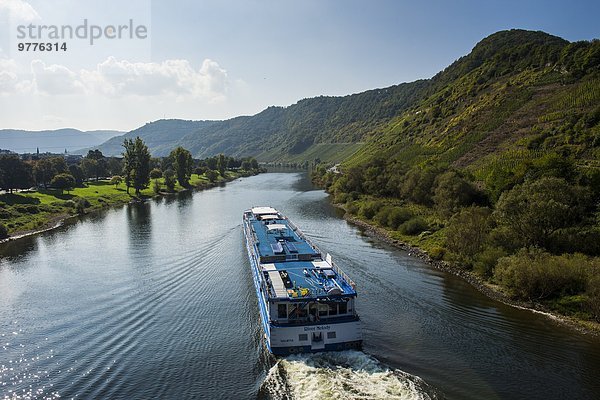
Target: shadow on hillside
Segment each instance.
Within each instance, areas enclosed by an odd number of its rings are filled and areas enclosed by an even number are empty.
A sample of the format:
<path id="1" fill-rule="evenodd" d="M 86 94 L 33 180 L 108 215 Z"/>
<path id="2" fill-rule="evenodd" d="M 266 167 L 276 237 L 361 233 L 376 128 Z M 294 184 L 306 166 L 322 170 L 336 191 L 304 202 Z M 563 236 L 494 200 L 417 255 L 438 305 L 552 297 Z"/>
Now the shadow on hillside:
<path id="1" fill-rule="evenodd" d="M 15 193 L 8 193 L 0 195 L 0 201 L 1 201 L 9 205 L 20 204 L 40 204 L 40 199 L 25 196 Z"/>
<path id="2" fill-rule="evenodd" d="M 52 189 L 39 189 L 38 191 L 39 193 L 55 197 L 55 198 L 63 200 L 69 200 L 75 197 L 75 195 L 67 193 L 61 193 L 60 190 Z"/>

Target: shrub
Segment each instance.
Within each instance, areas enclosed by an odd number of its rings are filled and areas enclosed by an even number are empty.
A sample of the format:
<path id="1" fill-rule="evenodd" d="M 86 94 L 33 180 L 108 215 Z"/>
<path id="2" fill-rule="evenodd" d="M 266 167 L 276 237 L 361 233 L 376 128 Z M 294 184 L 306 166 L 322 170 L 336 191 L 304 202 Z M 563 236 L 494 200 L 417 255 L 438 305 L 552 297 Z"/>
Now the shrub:
<path id="1" fill-rule="evenodd" d="M 4 224 L 0 223 L 0 239 L 4 239 L 9 237 L 8 230 L 6 226 Z"/>
<path id="2" fill-rule="evenodd" d="M 347 204 L 346 208 L 347 212 L 353 215 L 356 215 L 360 208 L 359 207 L 355 202 L 351 202 Z"/>
<path id="3" fill-rule="evenodd" d="M 75 208 L 76 206 L 75 202 L 72 200 L 66 200 L 68 201 L 64 201 L 62 204 L 64 207 Z"/>
<path id="4" fill-rule="evenodd" d="M 408 210 L 403 208 L 397 207 L 393 207 L 388 214 L 387 225 L 388 226 L 396 230 L 400 225 L 409 220 L 413 217 L 412 213 Z"/>
<path id="5" fill-rule="evenodd" d="M 205 172 L 205 175 L 210 182 L 214 182 L 216 181 L 218 177 L 218 173 L 216 171 L 209 169 Z"/>
<path id="6" fill-rule="evenodd" d="M 367 201 L 361 206 L 360 211 L 360 215 L 368 219 L 372 219 L 379 210 L 381 208 L 381 204 L 379 202 L 375 201 Z"/>
<path id="7" fill-rule="evenodd" d="M 501 284 L 509 289 L 515 297 L 526 299 L 545 299 L 565 295 L 574 295 L 582 292 L 585 288 L 587 277 L 586 268 L 591 262 L 581 254 L 554 256 L 535 248 L 523 249 L 513 256 L 500 258 L 495 269 L 494 278 Z"/>
<path id="8" fill-rule="evenodd" d="M 84 214 L 85 213 L 85 209 L 91 206 L 90 202 L 85 198 L 78 198 L 75 202 L 75 207 L 76 211 L 80 214 Z"/>
<path id="9" fill-rule="evenodd" d="M 16 211 L 22 214 L 36 214 L 40 211 L 37 205 L 29 204 L 24 204 L 20 205 L 17 205 L 14 207 L 15 211 Z"/>
<path id="10" fill-rule="evenodd" d="M 159 194 L 161 189 L 161 185 L 157 178 L 155 179 L 152 186 L 154 194 Z"/>
<path id="11" fill-rule="evenodd" d="M 586 285 L 587 307 L 595 319 L 600 323 L 600 273 L 597 272 L 590 277 Z"/>
<path id="12" fill-rule="evenodd" d="M 557 311 L 562 314 L 567 315 L 572 315 L 582 319 L 589 319 L 590 313 L 586 312 L 588 300 L 587 296 L 583 295 L 574 295 L 570 296 L 565 296 L 555 300 L 550 303 L 551 308 Z"/>
<path id="13" fill-rule="evenodd" d="M 349 198 L 349 196 L 347 193 L 341 192 L 337 192 L 334 196 L 334 203 L 342 203 L 342 204 L 347 202 Z"/>
<path id="14" fill-rule="evenodd" d="M 159 169 L 157 168 L 155 168 L 150 171 L 150 178 L 155 180 L 160 178 L 163 176 L 163 172 Z"/>
<path id="15" fill-rule="evenodd" d="M 373 220 L 379 224 L 379 225 L 384 227 L 388 226 L 388 220 L 391 209 L 391 207 L 389 206 L 384 206 L 377 212 L 373 218 Z"/>
<path id="16" fill-rule="evenodd" d="M 473 268 L 474 271 L 482 277 L 489 278 L 493 276 L 494 270 L 497 263 L 500 258 L 507 256 L 507 252 L 503 249 L 499 247 L 486 247 L 483 251 L 476 256 Z"/>
<path id="17" fill-rule="evenodd" d="M 433 247 L 429 252 L 429 256 L 434 260 L 439 260 L 443 259 L 444 256 L 446 251 L 444 248 L 436 246 L 437 247 Z"/>
<path id="18" fill-rule="evenodd" d="M 411 235 L 416 235 L 428 229 L 428 225 L 424 219 L 420 217 L 414 217 L 400 225 L 399 230 L 402 234 Z"/>
<path id="19" fill-rule="evenodd" d="M 491 212 L 488 208 L 474 207 L 469 207 L 454 215 L 450 221 L 446 234 L 446 246 L 448 250 L 454 253 L 465 262 L 470 262 L 473 257 L 481 250 L 485 242 L 491 226 L 490 221 Z"/>
<path id="20" fill-rule="evenodd" d="M 163 173 L 165 186 L 169 192 L 174 192 L 175 190 L 176 181 L 175 177 L 175 173 L 173 170 L 169 169 Z"/>

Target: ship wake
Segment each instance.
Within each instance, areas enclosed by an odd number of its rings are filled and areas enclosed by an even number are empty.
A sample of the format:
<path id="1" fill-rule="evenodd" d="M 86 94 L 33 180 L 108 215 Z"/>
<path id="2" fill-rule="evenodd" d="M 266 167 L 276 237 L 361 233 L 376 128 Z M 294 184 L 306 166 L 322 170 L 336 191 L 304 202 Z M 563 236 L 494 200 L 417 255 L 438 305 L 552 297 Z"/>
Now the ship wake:
<path id="1" fill-rule="evenodd" d="M 279 359 L 269 371 L 260 389 L 259 394 L 259 399 L 286 400 L 365 399 L 387 399 L 418 400 L 440 399 L 434 390 L 418 377 L 386 366 L 367 354 L 357 351 L 344 351 L 291 356 Z"/>

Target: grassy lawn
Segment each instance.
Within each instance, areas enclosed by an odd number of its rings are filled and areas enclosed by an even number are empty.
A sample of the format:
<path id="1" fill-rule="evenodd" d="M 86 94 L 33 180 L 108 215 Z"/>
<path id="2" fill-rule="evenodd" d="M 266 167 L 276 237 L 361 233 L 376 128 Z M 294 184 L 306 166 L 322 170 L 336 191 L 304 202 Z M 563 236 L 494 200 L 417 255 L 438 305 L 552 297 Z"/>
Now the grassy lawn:
<path id="1" fill-rule="evenodd" d="M 76 203 L 84 198 L 88 203 L 85 208 L 86 212 L 92 211 L 115 205 L 125 204 L 134 199 L 135 190 L 131 189 L 128 195 L 124 184 L 112 185 L 106 180 L 96 181 L 87 182 L 85 186 L 76 188 L 68 192 L 52 189 L 40 189 L 36 191 L 0 194 L 0 223 L 7 228 L 9 235 L 15 235 L 48 227 L 59 220 L 65 217 L 78 214 Z M 198 188 L 207 188 L 214 185 L 203 175 L 199 176 L 194 174 L 190 180 L 190 186 Z M 230 181 L 240 176 L 238 172 L 226 171 L 226 178 L 219 177 L 215 183 Z M 158 195 L 153 190 L 154 181 L 150 182 L 150 187 L 141 191 L 141 197 L 146 198 Z M 166 193 L 166 189 L 164 185 L 164 178 L 159 178 L 158 182 L 161 186 L 161 194 Z M 175 187 L 175 193 L 185 189 L 177 183 Z"/>

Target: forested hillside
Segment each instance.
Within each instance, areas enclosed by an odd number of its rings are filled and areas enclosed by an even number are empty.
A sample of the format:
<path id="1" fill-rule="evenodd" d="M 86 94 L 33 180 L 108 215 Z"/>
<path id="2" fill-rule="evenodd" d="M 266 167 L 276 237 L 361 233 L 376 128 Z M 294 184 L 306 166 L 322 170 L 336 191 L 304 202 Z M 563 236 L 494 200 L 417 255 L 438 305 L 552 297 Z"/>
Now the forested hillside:
<path id="1" fill-rule="evenodd" d="M 197 159 L 222 153 L 235 156 L 255 156 L 260 160 L 267 161 L 288 160 L 292 158 L 308 159 L 299 155 L 305 153 L 313 158 L 325 154 L 325 159 L 335 159 L 335 152 L 322 152 L 319 144 L 330 144 L 329 150 L 345 149 L 350 144 L 360 142 L 368 132 L 384 124 L 416 102 L 427 85 L 426 81 L 418 81 L 342 97 L 321 97 L 305 99 L 289 107 L 270 107 L 255 116 L 243 116 L 223 121 L 200 121 L 160 120 L 146 125 L 128 133 L 125 137 L 142 137 L 149 147 L 154 156 L 163 156 L 179 145 L 189 149 Z M 120 154 L 122 138 L 116 138 L 98 147 L 104 154 L 115 155 Z"/>
<path id="2" fill-rule="evenodd" d="M 474 271 L 482 277 L 501 286 L 509 295 L 522 300 L 543 302 L 559 312 L 600 321 L 600 174 L 600 41 L 570 43 L 542 32 L 514 30 L 499 32 L 481 41 L 470 54 L 458 60 L 429 81 L 421 99 L 386 124 L 371 131 L 365 144 L 340 166 L 341 174 L 328 172 L 324 164 L 315 171 L 315 177 L 356 217 L 388 229 L 392 236 L 427 249 L 432 256 Z"/>

